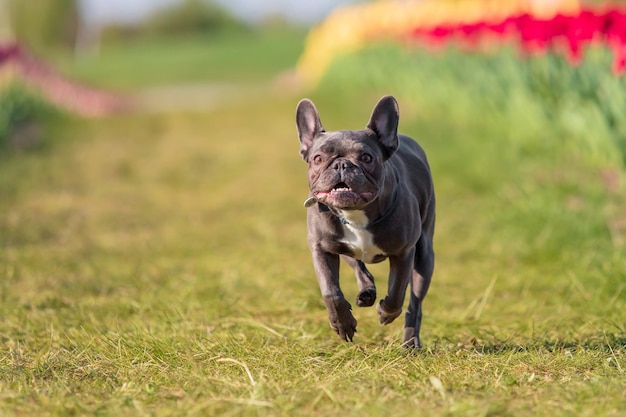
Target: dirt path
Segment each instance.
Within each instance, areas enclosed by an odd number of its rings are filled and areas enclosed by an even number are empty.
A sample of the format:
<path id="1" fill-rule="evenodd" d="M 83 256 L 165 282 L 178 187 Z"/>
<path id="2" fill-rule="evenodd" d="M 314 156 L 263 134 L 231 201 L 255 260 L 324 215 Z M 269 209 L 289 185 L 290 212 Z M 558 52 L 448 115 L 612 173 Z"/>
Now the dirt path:
<path id="1" fill-rule="evenodd" d="M 130 95 L 131 100 L 135 109 L 141 112 L 152 113 L 163 113 L 175 111 L 203 111 L 251 99 L 256 99 L 269 94 L 273 95 L 301 91 L 294 76 L 291 72 L 287 72 L 268 82 L 240 83 L 233 83 L 227 82 L 178 84 L 162 86 L 140 90 Z"/>

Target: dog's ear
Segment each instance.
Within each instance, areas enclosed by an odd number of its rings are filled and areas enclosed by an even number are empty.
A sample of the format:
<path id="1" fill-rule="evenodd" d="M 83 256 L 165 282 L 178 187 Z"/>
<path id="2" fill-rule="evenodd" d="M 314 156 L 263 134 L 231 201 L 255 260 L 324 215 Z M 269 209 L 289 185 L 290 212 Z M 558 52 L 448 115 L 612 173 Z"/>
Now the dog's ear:
<path id="1" fill-rule="evenodd" d="M 392 96 L 384 96 L 379 100 L 374 109 L 367 127 L 376 133 L 383 149 L 385 159 L 388 159 L 397 149 L 399 145 L 398 135 L 397 131 L 399 122 L 399 107 L 396 99 Z"/>
<path id="2" fill-rule="evenodd" d="M 300 149 L 300 153 L 303 159 L 307 160 L 307 154 L 312 144 L 314 139 L 319 133 L 324 132 L 324 129 L 321 123 L 317 109 L 311 100 L 307 99 L 303 99 L 297 104 L 296 117 L 296 121 L 299 138 L 301 144 Z"/>

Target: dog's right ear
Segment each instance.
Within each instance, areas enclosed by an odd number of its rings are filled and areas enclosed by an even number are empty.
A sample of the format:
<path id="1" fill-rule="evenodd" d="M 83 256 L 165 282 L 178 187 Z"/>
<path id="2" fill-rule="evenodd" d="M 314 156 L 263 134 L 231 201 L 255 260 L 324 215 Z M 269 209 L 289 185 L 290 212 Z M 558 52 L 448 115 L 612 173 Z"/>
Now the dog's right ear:
<path id="1" fill-rule="evenodd" d="M 317 109 L 311 100 L 307 99 L 303 99 L 297 104 L 296 117 L 296 121 L 299 138 L 301 144 L 300 149 L 300 154 L 305 161 L 308 159 L 307 154 L 312 144 L 315 137 L 320 133 L 325 131 L 321 123 Z"/>
<path id="2" fill-rule="evenodd" d="M 385 161 L 398 149 L 399 144 L 398 133 L 397 134 L 399 119 L 399 108 L 396 99 L 392 96 L 384 96 L 379 100 L 374 109 L 367 127 L 376 133 L 384 152 Z"/>

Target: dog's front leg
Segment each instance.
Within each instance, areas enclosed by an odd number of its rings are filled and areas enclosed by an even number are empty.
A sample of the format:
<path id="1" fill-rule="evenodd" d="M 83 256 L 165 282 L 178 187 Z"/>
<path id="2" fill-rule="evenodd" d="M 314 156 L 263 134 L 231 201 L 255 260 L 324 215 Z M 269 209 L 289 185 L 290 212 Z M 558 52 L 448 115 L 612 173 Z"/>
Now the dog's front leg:
<path id="1" fill-rule="evenodd" d="M 369 272 L 364 263 L 348 256 L 342 256 L 341 259 L 347 263 L 354 270 L 357 280 L 357 284 L 359 289 L 359 293 L 356 298 L 356 304 L 360 307 L 369 307 L 375 304 L 376 300 L 376 288 L 374 282 L 374 278 L 370 272 Z"/>
<path id="2" fill-rule="evenodd" d="M 314 267 L 322 295 L 327 308 L 330 325 L 332 329 L 336 331 L 340 338 L 346 341 L 352 341 L 356 329 L 357 323 L 351 312 L 352 308 L 350 304 L 345 298 L 340 288 L 339 281 L 339 255 L 329 253 L 324 251 L 318 247 L 314 247 L 312 250 L 313 261 Z"/>
<path id="3" fill-rule="evenodd" d="M 377 306 L 377 310 L 381 324 L 389 324 L 401 314 L 405 296 L 406 290 L 411 278 L 414 262 L 415 248 L 412 249 L 398 256 L 389 256 L 390 268 L 388 287 L 388 294 Z"/>

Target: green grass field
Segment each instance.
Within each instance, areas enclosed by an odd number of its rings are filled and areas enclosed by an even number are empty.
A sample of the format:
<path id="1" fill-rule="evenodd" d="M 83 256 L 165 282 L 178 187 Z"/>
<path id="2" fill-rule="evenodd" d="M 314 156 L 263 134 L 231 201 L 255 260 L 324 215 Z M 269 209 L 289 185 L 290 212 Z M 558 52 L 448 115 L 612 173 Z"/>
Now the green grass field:
<path id="1" fill-rule="evenodd" d="M 483 117 L 456 117 L 423 97 L 411 102 L 401 100 L 401 130 L 417 138 L 429 153 L 438 194 L 437 261 L 433 284 L 424 305 L 423 350 L 415 355 L 400 348 L 402 320 L 382 328 L 373 309 L 354 309 L 359 326 L 354 343 L 344 343 L 330 330 L 307 249 L 304 200 L 307 196 L 306 165 L 299 157 L 293 112 L 301 94 L 268 89 L 265 95 L 255 94 L 206 111 L 129 114 L 98 120 L 76 120 L 50 125 L 43 144 L 27 151 L 2 150 L 0 171 L 0 416 L 57 416 L 80 415 L 127 416 L 204 415 L 219 416 L 622 416 L 626 407 L 626 256 L 626 195 L 619 171 L 590 166 L 571 153 L 540 152 L 516 146 L 506 138 L 552 134 L 508 125 Z M 265 74 L 256 74 L 247 61 L 202 79 L 181 74 L 185 65 L 164 73 L 128 65 L 123 48 L 102 56 L 102 68 L 127 68 L 106 80 L 107 71 L 72 69 L 74 75 L 83 71 L 91 81 L 126 88 L 159 82 L 266 81 L 296 62 L 295 38 L 286 39 L 281 64 L 269 63 Z M 362 128 L 378 96 L 392 91 L 355 89 L 338 93 L 328 86 L 311 93 L 327 129 Z M 351 300 L 358 293 L 350 271 L 343 269 L 343 290 Z M 373 266 L 380 294 L 384 296 L 386 265 Z M 153 56 L 153 44 L 133 45 L 138 54 Z M 196 59 L 192 48 L 177 51 L 184 63 Z"/>
<path id="2" fill-rule="evenodd" d="M 97 54 L 88 54 L 81 59 L 76 60 L 67 55 L 51 56 L 64 72 L 80 80 L 120 90 L 130 90 L 164 84 L 216 82 L 260 82 L 272 77 L 278 70 L 291 68 L 302 49 L 305 31 L 298 29 L 274 29 L 245 32 L 230 32 L 192 35 L 183 37 L 158 37 L 117 42 L 103 45 Z"/>

